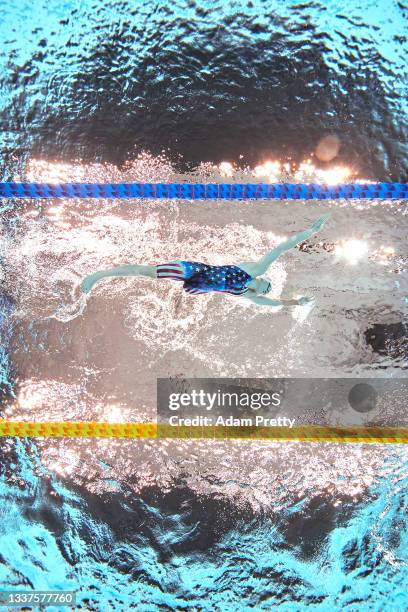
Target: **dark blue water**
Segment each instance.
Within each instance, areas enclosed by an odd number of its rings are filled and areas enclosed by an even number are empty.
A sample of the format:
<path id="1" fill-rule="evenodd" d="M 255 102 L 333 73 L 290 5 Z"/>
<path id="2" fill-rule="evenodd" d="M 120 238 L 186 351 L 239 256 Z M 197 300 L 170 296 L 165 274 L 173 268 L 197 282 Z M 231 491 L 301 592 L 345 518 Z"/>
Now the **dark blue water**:
<path id="1" fill-rule="evenodd" d="M 141 148 L 158 154 L 164 151 L 183 166 L 205 161 L 239 160 L 253 165 L 265 156 L 301 160 L 310 154 L 324 135 L 334 134 L 341 138 L 340 161 L 356 165 L 367 179 L 407 179 L 407 166 L 406 3 L 393 0 L 381 2 L 336 0 L 303 3 L 254 0 L 246 2 L 98 2 L 31 2 L 21 0 L 2 4 L 1 63 L 2 157 L 10 169 L 29 153 L 50 159 L 80 159 L 123 162 Z"/>
<path id="2" fill-rule="evenodd" d="M 196 169 L 197 163 L 229 161 L 252 167 L 268 158 L 293 163 L 309 158 L 324 168 L 328 162 L 312 156 L 322 138 L 334 134 L 340 147 L 332 162 L 353 167 L 360 176 L 384 180 L 407 180 L 407 4 L 391 1 L 262 2 L 81 2 L 6 0 L 1 4 L 0 43 L 0 167 L 3 178 L 25 176 L 33 159 L 77 165 L 108 163 L 119 167 L 142 152 L 150 152 L 143 176 Z M 398 610 L 407 609 L 407 455 L 402 446 L 250 443 L 190 443 L 182 448 L 165 442 L 1 441 L 0 584 L 5 588 L 78 590 L 78 609 L 89 610 L 282 610 Z M 4 292 L 1 299 L 0 396 L 2 417 L 14 416 L 13 395 L 18 395 L 25 418 L 44 402 L 43 415 L 53 418 L 54 404 L 44 401 L 36 368 L 41 358 L 58 361 L 48 342 L 53 333 L 70 346 L 63 324 L 37 332 L 35 319 L 24 333 L 19 323 L 21 303 L 30 304 L 24 276 L 16 276 L 12 268 L 3 270 Z M 28 247 L 54 232 L 39 209 L 32 232 L 23 207 L 2 212 L 1 256 L 5 256 L 18 235 L 21 254 L 34 278 L 38 271 Z M 110 400 L 107 394 L 90 415 L 96 419 Z M 72 403 L 82 401 L 81 389 L 68 387 Z M 36 391 L 31 398 L 24 388 L 26 372 Z M 377 343 L 386 351 L 383 326 Z M 54 294 L 65 297 L 56 279 Z M 59 253 L 44 250 L 53 263 Z M 97 340 L 102 324 L 91 329 Z M 397 273 L 407 272 L 402 258 Z"/>

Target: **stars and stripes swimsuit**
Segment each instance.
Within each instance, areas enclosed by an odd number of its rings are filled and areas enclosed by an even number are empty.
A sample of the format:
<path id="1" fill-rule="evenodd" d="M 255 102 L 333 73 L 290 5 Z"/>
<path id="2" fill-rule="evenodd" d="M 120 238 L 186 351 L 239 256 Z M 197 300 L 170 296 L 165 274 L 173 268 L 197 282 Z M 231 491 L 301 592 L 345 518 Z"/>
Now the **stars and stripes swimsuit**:
<path id="1" fill-rule="evenodd" d="M 182 261 L 178 261 L 165 264 L 156 265 L 158 279 L 169 279 L 183 281 L 183 286 L 184 290 L 191 294 L 201 294 L 213 291 L 228 293 L 234 295 L 241 295 L 248 291 L 247 283 L 252 280 L 252 276 L 237 266 L 232 265 L 214 266 L 198 262 Z"/>

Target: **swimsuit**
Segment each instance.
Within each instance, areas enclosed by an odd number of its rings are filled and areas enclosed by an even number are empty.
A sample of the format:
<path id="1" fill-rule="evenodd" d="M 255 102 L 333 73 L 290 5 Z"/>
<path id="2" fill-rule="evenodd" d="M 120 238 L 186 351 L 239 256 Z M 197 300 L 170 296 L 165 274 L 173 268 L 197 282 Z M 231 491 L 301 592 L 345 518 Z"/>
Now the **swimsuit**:
<path id="1" fill-rule="evenodd" d="M 241 295 L 248 291 L 247 284 L 252 280 L 252 276 L 237 266 L 231 265 L 217 266 L 213 266 L 198 262 L 182 261 L 156 265 L 157 274 L 157 278 L 166 278 L 175 280 L 184 281 L 183 288 L 191 294 L 200 294 L 212 291 L 227 293 L 234 295 Z"/>

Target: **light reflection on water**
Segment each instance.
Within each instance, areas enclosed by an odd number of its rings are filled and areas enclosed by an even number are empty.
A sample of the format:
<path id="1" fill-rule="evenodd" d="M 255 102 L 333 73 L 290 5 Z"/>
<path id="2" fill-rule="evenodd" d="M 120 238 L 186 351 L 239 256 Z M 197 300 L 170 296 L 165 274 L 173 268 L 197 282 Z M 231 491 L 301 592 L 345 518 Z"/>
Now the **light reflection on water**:
<path id="1" fill-rule="evenodd" d="M 155 383 L 158 376 L 208 376 L 362 375 L 370 372 L 380 376 L 399 375 L 405 359 L 376 357 L 361 338 L 371 321 L 399 321 L 404 315 L 404 278 L 395 292 L 393 271 L 407 252 L 398 230 L 402 210 L 396 202 L 347 204 L 343 202 L 275 203 L 201 203 L 109 201 L 87 203 L 79 201 L 23 205 L 6 248 L 7 290 L 14 304 L 10 353 L 14 372 L 18 372 L 15 400 L 10 400 L 3 416 L 12 419 L 57 420 L 151 420 L 155 415 Z M 378 528 L 372 524 L 344 533 L 344 526 L 375 510 L 372 491 L 379 487 L 387 516 L 391 497 L 384 469 L 406 462 L 404 449 L 380 446 L 255 442 L 80 440 L 35 441 L 36 469 L 29 458 L 20 506 L 35 480 L 30 470 L 43 472 L 51 487 L 44 511 L 25 511 L 38 539 L 45 526 L 58 540 L 63 516 L 71 516 L 62 548 L 65 561 L 53 553 L 43 567 L 58 563 L 63 574 L 74 559 L 81 559 L 84 544 L 94 550 L 99 538 L 109 548 L 112 517 L 100 523 L 101 534 L 95 539 L 95 511 L 106 495 L 116 496 L 114 512 L 126 522 L 127 503 L 146 515 L 136 530 L 141 535 L 146 521 L 153 544 L 142 552 L 127 533 L 120 534 L 121 546 L 130 547 L 129 557 L 161 554 L 162 534 L 181 582 L 177 588 L 163 582 L 161 587 L 176 592 L 181 599 L 191 596 L 185 566 L 194 562 L 187 551 L 180 565 L 177 549 L 180 538 L 192 555 L 208 522 L 194 507 L 200 498 L 216 527 L 215 548 L 226 551 L 240 529 L 248 530 L 249 558 L 259 558 L 261 540 L 269 541 L 270 555 L 263 560 L 258 584 L 262 592 L 272 566 L 288 564 L 281 579 L 294 597 L 317 597 L 316 585 L 305 586 L 304 571 L 310 572 L 326 558 L 330 580 L 340 572 L 336 559 L 340 555 L 348 565 L 354 538 L 370 538 L 372 554 L 384 554 L 383 575 L 388 577 L 398 552 L 380 535 L 369 534 Z M 281 258 L 270 272 L 276 296 L 315 295 L 315 303 L 303 308 L 270 312 L 233 300 L 206 295 L 204 301 L 181 295 L 179 286 L 169 283 L 156 284 L 147 279 L 123 279 L 100 282 L 89 297 L 80 294 L 78 287 L 86 272 L 130 262 L 158 262 L 183 257 L 219 263 L 249 260 L 308 225 L 329 208 L 332 218 L 317 239 Z M 114 168 L 33 162 L 31 180 L 149 180 L 178 178 L 169 164 L 143 156 L 121 174 Z M 97 600 L 109 601 L 108 582 L 120 602 L 116 572 L 122 561 L 114 554 L 111 568 L 92 589 Z M 168 524 L 174 492 L 179 496 L 182 523 Z M 87 535 L 75 536 L 78 519 L 71 504 L 78 505 Z M 221 181 L 227 167 L 207 167 L 207 176 Z M 364 255 L 362 245 L 382 243 L 359 259 L 359 266 L 350 265 L 356 254 Z M 285 573 L 299 554 L 308 564 L 294 568 L 290 579 Z M 233 559 L 228 552 L 219 572 L 228 577 Z M 32 556 L 43 555 L 42 545 L 35 546 L 21 538 Z M 146 571 L 146 585 L 157 581 L 153 567 Z M 322 603 L 335 595 L 321 585 Z M 239 584 L 247 582 L 249 569 L 236 576 Z M 346 586 L 348 573 L 343 569 L 337 583 Z M 244 173 L 228 167 L 230 181 Z M 157 591 L 149 586 L 149 601 L 156 601 Z M 78 499 L 61 486 L 80 490 Z M 128 594 L 120 605 L 127 606 L 135 595 Z M 225 513 L 238 517 L 235 525 L 226 519 Z M 8 558 L 5 576 L 14 564 Z M 85 579 L 84 593 L 90 587 L 90 578 Z M 61 583 L 72 584 L 66 573 Z M 251 522 L 241 523 L 249 511 Z"/>
<path id="2" fill-rule="evenodd" d="M 13 367 L 19 374 L 15 401 L 10 401 L 6 413 L 9 418 L 38 419 L 150 420 L 155 418 L 155 383 L 158 376 L 311 376 L 400 375 L 405 362 L 404 354 L 392 360 L 376 355 L 365 343 L 363 333 L 372 322 L 400 321 L 404 316 L 406 279 L 396 291 L 394 282 L 397 259 L 408 252 L 398 230 L 401 209 L 397 203 L 360 203 L 358 209 L 353 203 L 335 202 L 286 203 L 206 202 L 201 203 L 110 201 L 77 201 L 25 205 L 5 255 L 10 293 L 15 305 L 11 351 Z M 237 300 L 212 295 L 197 299 L 182 294 L 178 284 L 131 278 L 103 280 L 88 297 L 81 294 L 78 287 L 84 275 L 98 269 L 126 263 L 160 262 L 181 258 L 198 259 L 217 264 L 253 259 L 295 232 L 303 229 L 329 208 L 333 216 L 321 234 L 308 242 L 308 249 L 294 249 L 270 268 L 274 296 L 313 295 L 315 302 L 302 308 L 267 310 Z M 29 168 L 32 181 L 111 180 L 155 180 L 160 176 L 173 181 L 177 175 L 170 165 L 144 155 L 119 174 L 117 169 L 99 165 L 73 166 L 34 161 Z M 220 181 L 226 166 L 208 168 L 206 175 Z M 116 455 L 118 473 L 122 473 L 127 450 Z M 363 246 L 381 241 L 381 248 L 363 254 Z M 232 181 L 244 171 L 228 167 Z M 262 444 L 256 452 L 268 464 L 269 452 L 264 456 Z M 163 464 L 151 476 L 160 480 Z M 209 458 L 204 443 L 202 457 Z M 248 177 L 260 171 L 246 170 Z M 241 464 L 240 451 L 236 452 L 237 463 Z M 364 241 L 349 237 L 360 234 Z M 360 256 L 358 267 L 351 264 Z"/>

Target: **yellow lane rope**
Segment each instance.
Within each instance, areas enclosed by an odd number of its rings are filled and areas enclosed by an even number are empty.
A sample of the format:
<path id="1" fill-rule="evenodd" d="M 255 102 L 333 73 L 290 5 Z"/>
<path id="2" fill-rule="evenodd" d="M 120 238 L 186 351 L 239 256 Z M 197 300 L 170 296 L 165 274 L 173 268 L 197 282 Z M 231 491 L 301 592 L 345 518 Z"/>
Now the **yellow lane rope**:
<path id="1" fill-rule="evenodd" d="M 286 427 L 238 427 L 216 426 L 191 427 L 183 426 L 172 426 L 165 424 L 129 422 L 125 423 L 93 422 L 82 421 L 76 422 L 41 422 L 0 420 L 0 437 L 49 437 L 100 438 L 157 439 L 168 438 L 189 439 L 246 439 L 287 441 L 292 440 L 314 442 L 394 443 L 403 444 L 408 443 L 408 427 L 334 427 L 309 425 L 290 428 Z"/>

